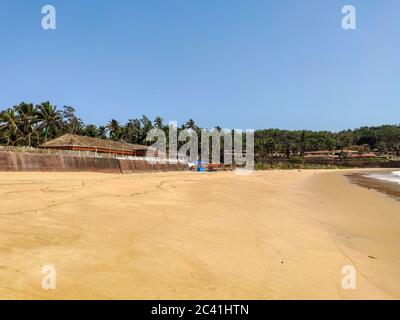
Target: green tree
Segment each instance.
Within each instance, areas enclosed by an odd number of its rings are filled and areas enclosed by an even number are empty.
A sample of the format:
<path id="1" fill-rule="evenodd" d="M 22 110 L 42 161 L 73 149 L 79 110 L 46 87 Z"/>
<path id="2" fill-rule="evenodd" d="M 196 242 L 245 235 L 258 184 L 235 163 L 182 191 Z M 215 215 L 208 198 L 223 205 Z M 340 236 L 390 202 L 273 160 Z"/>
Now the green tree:
<path id="1" fill-rule="evenodd" d="M 160 117 L 156 117 L 154 121 L 154 127 L 158 129 L 162 129 L 164 125 L 163 124 L 163 119 Z"/>
<path id="2" fill-rule="evenodd" d="M 56 106 L 52 106 L 49 102 L 44 102 L 37 106 L 37 116 L 40 123 L 39 129 L 43 130 L 44 138 L 44 142 L 46 143 L 48 138 L 53 138 L 57 135 L 57 131 L 61 126 L 62 115 L 60 111 L 58 111 Z"/>
<path id="3" fill-rule="evenodd" d="M 113 119 L 108 123 L 107 128 L 109 131 L 110 135 L 110 139 L 117 141 L 120 140 L 122 132 L 121 127 L 118 121 L 114 119 Z"/>
<path id="4" fill-rule="evenodd" d="M 33 104 L 30 104 L 23 102 L 16 106 L 15 109 L 17 116 L 17 121 L 20 131 L 22 135 L 22 139 L 26 141 L 26 143 L 30 148 L 32 145 L 32 136 L 36 130 L 38 121 L 37 113 L 36 109 Z"/>

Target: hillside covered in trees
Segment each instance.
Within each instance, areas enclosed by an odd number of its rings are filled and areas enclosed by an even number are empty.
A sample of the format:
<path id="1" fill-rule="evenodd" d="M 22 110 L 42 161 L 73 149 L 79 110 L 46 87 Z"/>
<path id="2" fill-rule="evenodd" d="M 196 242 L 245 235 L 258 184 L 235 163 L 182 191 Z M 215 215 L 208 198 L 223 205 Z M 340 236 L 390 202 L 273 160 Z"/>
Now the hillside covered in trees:
<path id="1" fill-rule="evenodd" d="M 45 102 L 37 105 L 23 102 L 18 105 L 4 110 L 0 112 L 0 145 L 36 147 L 50 139 L 55 138 L 67 133 L 71 133 L 104 139 L 121 140 L 131 143 L 140 144 L 146 144 L 146 133 L 154 127 L 168 131 L 168 127 L 160 116 L 152 120 L 143 115 L 140 119 L 128 119 L 125 124 L 113 119 L 103 126 L 97 126 L 93 124 L 86 124 L 77 116 L 74 107 L 65 106 L 60 110 L 49 102 Z M 300 130 L 294 131 L 275 129 L 256 130 L 255 135 L 255 146 L 257 154 L 268 157 L 278 153 L 284 155 L 297 154 L 301 155 L 305 152 L 323 150 L 339 150 L 349 148 L 353 146 L 360 146 L 383 153 L 389 152 L 400 155 L 400 124 L 395 125 L 384 125 L 376 127 L 363 127 L 356 129 L 337 132 Z M 180 128 L 191 128 L 199 131 L 199 126 L 191 119 Z"/>

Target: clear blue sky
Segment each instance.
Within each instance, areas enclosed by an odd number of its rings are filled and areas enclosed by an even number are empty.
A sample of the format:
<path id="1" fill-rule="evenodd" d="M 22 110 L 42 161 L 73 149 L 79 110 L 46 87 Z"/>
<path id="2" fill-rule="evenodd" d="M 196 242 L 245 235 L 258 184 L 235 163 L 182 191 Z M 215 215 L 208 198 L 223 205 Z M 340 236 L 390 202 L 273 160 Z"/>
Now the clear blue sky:
<path id="1" fill-rule="evenodd" d="M 48 100 L 59 106 L 70 105 L 77 108 L 79 116 L 86 122 L 103 124 L 114 118 L 123 121 L 146 114 L 150 117 L 161 115 L 166 121 L 177 120 L 180 124 L 191 117 L 203 127 L 249 128 L 324 129 L 331 130 L 400 122 L 400 0 L 184 0 L 45 0 L 0 0 L 0 109 L 25 101 L 37 103 Z M 41 27 L 41 7 L 46 4 L 53 4 L 57 10 L 57 31 L 44 31 Z M 353 4 L 357 10 L 357 31 L 344 31 L 341 27 L 341 7 L 347 4 Z"/>

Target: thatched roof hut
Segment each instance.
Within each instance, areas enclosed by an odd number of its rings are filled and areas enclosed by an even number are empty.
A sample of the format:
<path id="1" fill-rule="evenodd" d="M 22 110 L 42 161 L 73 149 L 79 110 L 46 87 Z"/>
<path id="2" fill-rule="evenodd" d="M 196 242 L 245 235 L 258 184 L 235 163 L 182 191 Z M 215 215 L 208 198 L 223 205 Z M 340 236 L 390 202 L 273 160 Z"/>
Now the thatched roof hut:
<path id="1" fill-rule="evenodd" d="M 100 153 L 106 153 L 116 155 L 141 156 L 145 156 L 148 148 L 147 146 L 126 143 L 121 141 L 115 141 L 95 138 L 84 136 L 77 135 L 73 134 L 67 134 L 57 138 L 49 141 L 45 143 L 40 146 L 41 148 L 50 149 L 61 150 L 84 151 L 90 151 Z"/>

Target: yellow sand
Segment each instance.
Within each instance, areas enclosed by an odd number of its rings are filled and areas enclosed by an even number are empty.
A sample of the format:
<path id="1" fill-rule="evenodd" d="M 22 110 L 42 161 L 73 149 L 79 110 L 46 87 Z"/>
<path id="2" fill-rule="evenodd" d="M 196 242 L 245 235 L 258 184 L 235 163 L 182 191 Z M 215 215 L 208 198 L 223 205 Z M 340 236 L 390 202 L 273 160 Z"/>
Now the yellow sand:
<path id="1" fill-rule="evenodd" d="M 123 175 L 82 173 L 0 173 L 0 299 L 110 299 L 317 299 L 400 298 L 400 202 L 383 194 L 350 184 L 340 171 L 275 171 L 271 172 L 257 172 L 250 176 L 238 176 L 233 173 L 199 174 L 191 172 Z M 42 290 L 42 265 L 53 264 L 57 272 L 56 290 Z M 344 290 L 341 285 L 343 265 L 355 265 L 356 272 L 356 290 Z"/>

